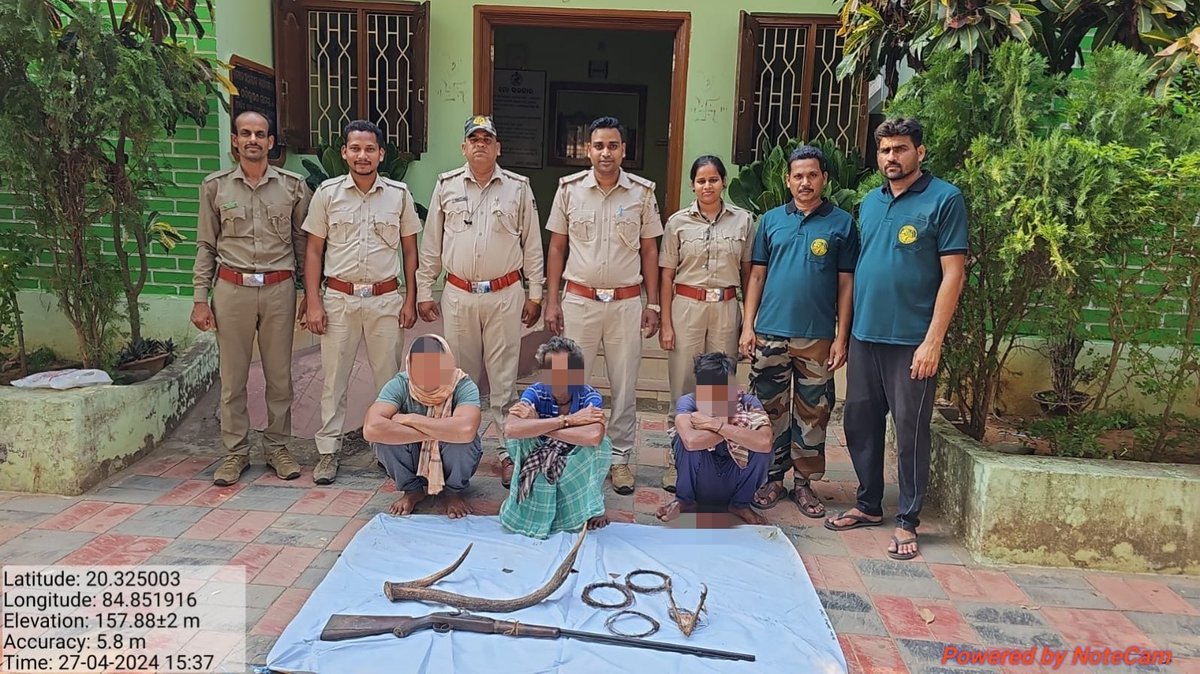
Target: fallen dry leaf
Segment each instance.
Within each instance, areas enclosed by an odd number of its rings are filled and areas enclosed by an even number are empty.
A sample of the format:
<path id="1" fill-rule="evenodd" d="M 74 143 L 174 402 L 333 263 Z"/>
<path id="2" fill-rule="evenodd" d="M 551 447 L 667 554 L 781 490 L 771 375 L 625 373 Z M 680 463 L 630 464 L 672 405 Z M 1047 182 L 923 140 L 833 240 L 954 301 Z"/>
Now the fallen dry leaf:
<path id="1" fill-rule="evenodd" d="M 923 608 L 918 611 L 920 615 L 926 624 L 929 624 L 935 622 L 935 616 L 932 611 L 926 608 Z"/>

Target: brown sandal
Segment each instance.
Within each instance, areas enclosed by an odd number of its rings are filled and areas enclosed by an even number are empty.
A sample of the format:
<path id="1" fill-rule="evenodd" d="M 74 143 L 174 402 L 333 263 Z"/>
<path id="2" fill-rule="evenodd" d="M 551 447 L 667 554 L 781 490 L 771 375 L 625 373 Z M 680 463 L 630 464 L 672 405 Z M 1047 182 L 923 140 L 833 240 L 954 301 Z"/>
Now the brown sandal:
<path id="1" fill-rule="evenodd" d="M 753 498 L 752 503 L 753 507 L 760 509 L 769 509 L 775 507 L 781 499 L 788 495 L 788 491 L 783 485 L 781 481 L 769 481 L 757 490 Z"/>
<path id="2" fill-rule="evenodd" d="M 791 500 L 795 503 L 802 514 L 808 517 L 816 519 L 824 517 L 826 513 L 825 507 L 818 496 L 815 493 L 810 484 L 795 486 L 791 493 Z M 819 508 L 818 512 L 812 511 L 813 505 Z"/>

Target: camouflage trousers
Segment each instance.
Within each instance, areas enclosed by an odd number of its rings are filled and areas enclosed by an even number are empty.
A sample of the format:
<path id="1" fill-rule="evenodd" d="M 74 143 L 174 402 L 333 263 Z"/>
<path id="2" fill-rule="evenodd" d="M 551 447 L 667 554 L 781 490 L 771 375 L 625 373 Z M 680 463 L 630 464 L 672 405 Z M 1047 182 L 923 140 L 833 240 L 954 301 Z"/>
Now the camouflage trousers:
<path id="1" fill-rule="evenodd" d="M 750 390 L 763 404 L 772 424 L 773 436 L 773 463 L 768 476 L 768 481 L 780 481 L 792 465 L 803 464 L 807 473 L 823 473 L 826 432 L 835 398 L 833 378 L 827 364 L 833 340 L 823 339 L 788 338 L 761 334 L 756 334 L 757 342 L 750 374 Z"/>

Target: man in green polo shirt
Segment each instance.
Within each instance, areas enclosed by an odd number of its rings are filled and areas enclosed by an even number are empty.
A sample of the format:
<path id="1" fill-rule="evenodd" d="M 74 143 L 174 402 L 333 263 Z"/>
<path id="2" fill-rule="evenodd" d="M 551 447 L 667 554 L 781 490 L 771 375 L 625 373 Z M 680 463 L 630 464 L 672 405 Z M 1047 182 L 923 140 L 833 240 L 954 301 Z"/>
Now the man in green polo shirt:
<path id="1" fill-rule="evenodd" d="M 752 269 L 746 289 L 743 326 L 738 346 L 741 353 L 752 360 L 750 383 L 752 393 L 761 401 L 772 423 L 774 460 L 765 484 L 755 493 L 754 506 L 771 509 L 788 493 L 782 482 L 789 468 L 796 470 L 791 497 L 805 516 L 822 518 L 826 510 L 810 484 L 824 476 L 826 430 L 834 400 L 832 374 L 846 362 L 850 330 L 853 277 L 858 251 L 858 237 L 851 215 L 820 197 L 828 179 L 827 159 L 819 149 L 804 145 L 789 156 L 787 183 L 794 199 L 762 215 L 751 254 Z"/>
<path id="2" fill-rule="evenodd" d="M 930 425 L 942 345 L 964 284 L 968 234 L 964 197 L 956 187 L 920 169 L 925 154 L 920 123 L 910 118 L 884 121 L 875 131 L 878 164 L 888 182 L 864 197 L 859 214 L 862 245 L 854 287 L 854 323 L 848 362 L 848 387 L 844 416 L 847 444 L 859 482 L 855 507 L 826 521 L 825 527 L 834 530 L 881 525 L 886 414 L 891 412 L 896 429 L 900 494 L 895 529 L 887 554 L 894 559 L 911 559 L 917 555 L 917 526 L 928 481 L 930 453 Z"/>

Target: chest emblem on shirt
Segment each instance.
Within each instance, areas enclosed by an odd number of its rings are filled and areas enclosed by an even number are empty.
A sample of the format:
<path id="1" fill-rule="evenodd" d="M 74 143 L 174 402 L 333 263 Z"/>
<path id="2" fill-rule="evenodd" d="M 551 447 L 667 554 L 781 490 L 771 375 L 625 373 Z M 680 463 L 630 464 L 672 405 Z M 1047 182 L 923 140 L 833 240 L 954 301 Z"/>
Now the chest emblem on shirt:
<path id="1" fill-rule="evenodd" d="M 813 241 L 810 246 L 810 250 L 814 256 L 820 257 L 826 255 L 828 251 L 828 241 L 822 238 L 818 238 Z"/>
<path id="2" fill-rule="evenodd" d="M 916 241 L 918 237 L 917 229 L 912 224 L 902 226 L 898 233 L 898 241 L 902 244 L 909 245 Z"/>

